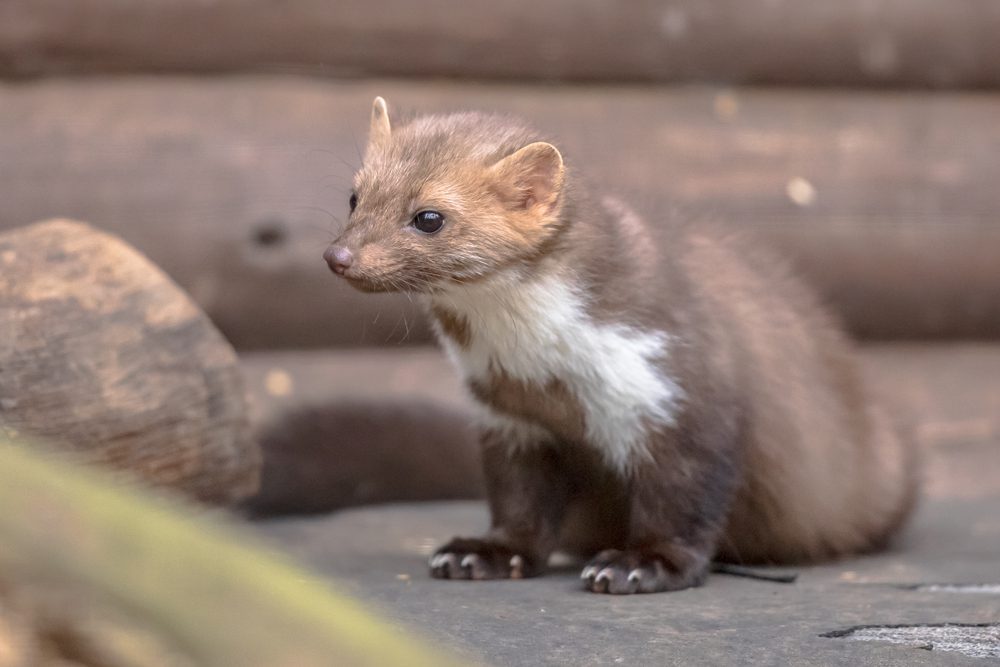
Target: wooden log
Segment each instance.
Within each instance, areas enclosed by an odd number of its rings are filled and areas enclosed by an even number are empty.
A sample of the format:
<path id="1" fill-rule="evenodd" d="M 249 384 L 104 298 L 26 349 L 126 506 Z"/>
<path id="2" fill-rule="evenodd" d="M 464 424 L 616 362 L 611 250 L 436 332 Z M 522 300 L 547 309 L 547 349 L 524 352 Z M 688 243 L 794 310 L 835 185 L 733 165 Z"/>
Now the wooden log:
<path id="1" fill-rule="evenodd" d="M 431 649 L 394 626 L 375 617 L 352 600 L 331 591 L 328 583 L 250 541 L 249 537 L 223 521 L 194 517 L 191 509 L 115 484 L 113 478 L 0 442 L 0 666 L 13 667 L 40 665 L 100 665 L 104 667 L 221 665 L 318 667 L 325 665 L 411 665 L 419 667 L 468 664 Z"/>
<path id="2" fill-rule="evenodd" d="M 278 6 L 264 0 L 146 0 L 142 2 L 76 0 L 68 12 L 64 0 L 7 0 L 0 8 L 0 73 L 28 76 L 53 72 L 194 71 L 275 71 L 329 75 L 403 75 L 552 80 L 702 81 L 796 85 L 962 87 L 1000 86 L 1000 7 L 982 0 L 843 0 L 833 3 L 780 0 L 637 0 L 625 3 L 513 0 L 505 2 L 478 0 L 414 3 L 403 0 L 289 0 Z"/>
<path id="3" fill-rule="evenodd" d="M 721 218 L 754 229 L 787 252 L 856 334 L 870 338 L 996 338 L 1000 333 L 1000 190 L 995 185 L 1000 174 L 1000 95 L 940 95 L 761 90 L 655 89 L 621 86 L 560 88 L 388 82 L 330 83 L 282 78 L 199 79 L 155 78 L 48 82 L 0 86 L 0 155 L 17 155 L 17 160 L 0 160 L 0 228 L 60 214 L 96 221 L 149 255 L 190 293 L 238 349 L 427 342 L 430 333 L 408 298 L 362 295 L 332 277 L 319 256 L 346 214 L 350 180 L 365 141 L 367 110 L 375 94 L 386 95 L 394 113 L 477 108 L 524 115 L 561 143 L 570 164 L 592 175 L 596 190 L 624 195 L 651 220 L 674 216 Z"/>
<path id="4" fill-rule="evenodd" d="M 0 436 L 41 439 L 75 453 L 80 460 L 107 465 L 128 472 L 149 483 L 169 487 L 204 501 L 225 503 L 239 500 L 257 489 L 260 454 L 249 433 L 243 384 L 235 353 L 197 306 L 153 264 L 120 240 L 75 221 L 55 220 L 0 234 Z"/>

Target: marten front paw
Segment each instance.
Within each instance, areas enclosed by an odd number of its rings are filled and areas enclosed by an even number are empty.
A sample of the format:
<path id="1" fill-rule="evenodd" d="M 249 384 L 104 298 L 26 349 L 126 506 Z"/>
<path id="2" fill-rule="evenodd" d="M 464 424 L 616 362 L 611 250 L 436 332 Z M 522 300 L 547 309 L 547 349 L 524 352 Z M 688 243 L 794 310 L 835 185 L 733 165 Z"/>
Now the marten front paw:
<path id="1" fill-rule="evenodd" d="M 489 579 L 517 579 L 537 575 L 538 570 L 528 557 L 498 543 L 482 539 L 456 538 L 438 550 L 429 560 L 431 577 L 442 579 L 484 580 Z"/>
<path id="2" fill-rule="evenodd" d="M 681 589 L 699 585 L 704 581 L 704 572 L 672 572 L 661 557 L 640 551 L 623 551 L 611 549 L 603 551 L 590 561 L 580 574 L 586 590 L 597 593 L 620 594 L 650 593 Z"/>

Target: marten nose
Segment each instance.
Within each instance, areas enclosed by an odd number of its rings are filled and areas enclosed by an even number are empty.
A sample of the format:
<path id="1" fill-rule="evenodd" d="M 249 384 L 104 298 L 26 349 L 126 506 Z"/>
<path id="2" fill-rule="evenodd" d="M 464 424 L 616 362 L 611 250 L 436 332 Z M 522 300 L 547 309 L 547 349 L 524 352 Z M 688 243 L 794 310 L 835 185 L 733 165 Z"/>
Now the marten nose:
<path id="1" fill-rule="evenodd" d="M 350 250 L 342 246 L 331 246 L 325 251 L 323 256 L 331 269 L 333 271 L 339 275 L 343 275 L 353 262 L 353 255 Z"/>

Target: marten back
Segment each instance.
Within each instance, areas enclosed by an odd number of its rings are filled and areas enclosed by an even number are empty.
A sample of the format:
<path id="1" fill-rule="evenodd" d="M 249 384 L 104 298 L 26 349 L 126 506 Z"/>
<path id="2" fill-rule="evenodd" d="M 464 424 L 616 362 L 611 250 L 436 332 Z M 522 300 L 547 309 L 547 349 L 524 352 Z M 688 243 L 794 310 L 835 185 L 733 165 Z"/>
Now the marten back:
<path id="1" fill-rule="evenodd" d="M 743 435 L 744 473 L 719 550 L 722 558 L 746 562 L 795 562 L 832 557 L 879 547 L 897 529 L 913 507 L 918 481 L 918 452 L 914 442 L 905 442 L 898 427 L 864 387 L 851 344 L 811 292 L 788 269 L 786 264 L 742 234 L 716 230 L 712 233 L 692 232 L 685 240 L 682 262 L 700 301 L 708 348 L 718 353 L 707 358 L 732 380 L 747 401 Z"/>

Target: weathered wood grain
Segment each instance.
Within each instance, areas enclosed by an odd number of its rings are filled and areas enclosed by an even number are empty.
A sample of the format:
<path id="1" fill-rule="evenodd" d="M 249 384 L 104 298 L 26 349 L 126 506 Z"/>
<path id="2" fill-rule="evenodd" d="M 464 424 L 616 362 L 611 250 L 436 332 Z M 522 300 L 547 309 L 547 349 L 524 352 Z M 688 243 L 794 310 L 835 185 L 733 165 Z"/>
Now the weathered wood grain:
<path id="1" fill-rule="evenodd" d="M 58 220 L 0 233 L 0 437 L 41 439 L 75 453 L 82 460 L 127 471 L 152 484 L 169 487 L 205 501 L 231 503 L 257 490 L 261 454 L 249 434 L 243 381 L 234 351 L 194 303 L 148 260 L 119 240 L 80 223 Z"/>
<path id="2" fill-rule="evenodd" d="M 29 75 L 59 72 L 188 71 L 276 71 L 340 76 L 403 75 L 552 80 L 683 81 L 809 85 L 863 85 L 997 87 L 1000 83 L 1000 7 L 986 0 L 841 0 L 837 2 L 804 2 L 792 0 L 634 0 L 630 2 L 443 0 L 416 3 L 405 0 L 288 0 L 278 3 L 261 0 L 147 0 L 127 2 L 107 0 L 7 0 L 0 5 L 0 74 Z"/>
<path id="3" fill-rule="evenodd" d="M 681 216 L 724 219 L 754 229 L 788 253 L 856 334 L 869 338 L 996 337 L 1000 332 L 1000 123 L 1000 95 L 870 93 L 759 90 L 661 89 L 618 86 L 543 87 L 399 82 L 331 83 L 285 78 L 157 78 L 62 80 L 0 86 L 0 155 L 17 157 L 0 161 L 0 229 L 59 214 L 88 219 L 117 234 L 145 252 L 187 290 L 238 348 L 373 345 L 429 339 L 415 307 L 406 298 L 360 295 L 332 277 L 319 256 L 346 214 L 351 174 L 358 164 L 372 97 L 386 95 L 393 113 L 477 108 L 525 115 L 561 144 L 571 167 L 591 176 L 595 191 L 623 194 L 652 220 Z"/>

